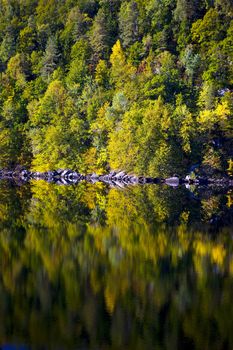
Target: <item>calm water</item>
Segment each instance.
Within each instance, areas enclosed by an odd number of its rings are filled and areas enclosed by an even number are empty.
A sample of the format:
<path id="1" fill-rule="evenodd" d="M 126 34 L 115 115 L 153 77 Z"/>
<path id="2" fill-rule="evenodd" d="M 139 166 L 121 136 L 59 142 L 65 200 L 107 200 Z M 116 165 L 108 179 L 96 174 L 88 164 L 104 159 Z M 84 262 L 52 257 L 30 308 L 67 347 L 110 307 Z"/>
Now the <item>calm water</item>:
<path id="1" fill-rule="evenodd" d="M 233 221 L 232 192 L 220 194 L 209 191 L 194 194 L 182 187 L 175 189 L 157 185 L 137 186 L 124 189 L 109 189 L 103 184 L 81 184 L 73 186 L 60 186 L 40 181 L 20 186 L 1 180 L 0 187 L 0 342 L 3 349 L 19 348 L 24 349 L 125 349 L 156 349 L 160 350 L 201 349 L 233 349 Z"/>

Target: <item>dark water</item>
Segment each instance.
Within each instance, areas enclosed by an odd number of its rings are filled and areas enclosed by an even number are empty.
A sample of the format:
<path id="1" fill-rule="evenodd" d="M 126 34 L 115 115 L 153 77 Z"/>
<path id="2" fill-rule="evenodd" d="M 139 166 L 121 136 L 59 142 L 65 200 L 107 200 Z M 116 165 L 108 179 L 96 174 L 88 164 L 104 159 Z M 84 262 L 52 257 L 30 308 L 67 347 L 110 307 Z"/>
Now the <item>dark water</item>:
<path id="1" fill-rule="evenodd" d="M 201 349 L 233 349 L 233 221 L 232 192 L 221 194 L 209 191 L 193 194 L 181 187 L 175 189 L 158 185 L 138 186 L 123 189 L 109 189 L 103 184 L 81 184 L 74 186 L 59 186 L 40 181 L 17 187 L 12 183 L 0 181 L 0 343 L 3 349 L 120 349 L 156 349 L 160 350 Z"/>

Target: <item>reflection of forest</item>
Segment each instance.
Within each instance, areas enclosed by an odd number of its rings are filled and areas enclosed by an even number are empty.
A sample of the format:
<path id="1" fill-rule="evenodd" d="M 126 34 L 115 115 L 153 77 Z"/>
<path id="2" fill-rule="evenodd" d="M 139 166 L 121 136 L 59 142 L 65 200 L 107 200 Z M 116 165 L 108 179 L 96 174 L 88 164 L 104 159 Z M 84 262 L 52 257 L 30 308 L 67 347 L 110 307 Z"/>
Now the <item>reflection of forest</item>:
<path id="1" fill-rule="evenodd" d="M 93 185 L 84 184 L 74 187 L 61 187 L 43 182 L 36 182 L 29 185 L 16 188 L 1 182 L 0 215 L 1 234 L 0 239 L 0 343 L 24 343 L 36 347 L 47 346 L 104 349 L 179 349 L 233 349 L 232 325 L 233 319 L 232 293 L 233 287 L 232 209 L 227 207 L 227 196 L 204 197 L 201 202 L 189 198 L 184 189 L 174 189 L 156 186 L 135 187 L 122 191 L 114 189 L 107 191 L 103 184 Z"/>

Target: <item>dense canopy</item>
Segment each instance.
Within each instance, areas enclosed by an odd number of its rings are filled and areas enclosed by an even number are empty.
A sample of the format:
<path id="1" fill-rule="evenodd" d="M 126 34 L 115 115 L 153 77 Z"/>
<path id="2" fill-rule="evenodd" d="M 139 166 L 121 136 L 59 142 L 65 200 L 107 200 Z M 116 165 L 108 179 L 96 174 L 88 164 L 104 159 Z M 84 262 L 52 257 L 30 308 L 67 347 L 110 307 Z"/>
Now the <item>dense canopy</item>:
<path id="1" fill-rule="evenodd" d="M 231 0 L 45 0 L 0 0 L 0 168 L 22 164 L 37 170 L 47 170 L 60 167 L 68 167 L 85 172 L 95 171 L 102 172 L 110 168 L 121 169 L 143 175 L 162 176 L 185 173 L 193 164 L 201 164 L 210 172 L 227 170 L 227 162 L 232 156 L 233 117 L 233 8 Z"/>

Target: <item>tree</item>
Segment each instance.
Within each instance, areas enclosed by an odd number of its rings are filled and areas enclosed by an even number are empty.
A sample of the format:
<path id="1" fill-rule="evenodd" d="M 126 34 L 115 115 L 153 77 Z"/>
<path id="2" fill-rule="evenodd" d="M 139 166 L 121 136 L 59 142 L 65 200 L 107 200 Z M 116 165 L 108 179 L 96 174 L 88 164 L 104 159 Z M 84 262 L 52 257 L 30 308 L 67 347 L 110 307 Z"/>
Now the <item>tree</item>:
<path id="1" fill-rule="evenodd" d="M 110 132 L 109 136 L 109 140 L 108 147 L 110 167 L 113 169 L 117 169 L 131 172 L 136 170 L 138 167 L 139 156 L 140 150 L 140 139 L 138 138 L 139 126 L 142 119 L 142 110 L 136 108 L 132 108 L 131 110 L 121 115 L 121 121 L 117 123 L 117 127 Z"/>
<path id="2" fill-rule="evenodd" d="M 197 52 L 195 55 L 192 45 L 188 45 L 185 49 L 181 56 L 181 61 L 183 64 L 185 68 L 185 72 L 189 81 L 191 85 L 193 85 L 195 77 L 196 76 L 201 63 L 201 58 L 199 54 Z"/>
<path id="3" fill-rule="evenodd" d="M 26 84 L 27 77 L 30 75 L 29 66 L 24 54 L 17 53 L 17 54 L 10 59 L 7 66 L 7 71 L 6 71 L 9 76 L 10 77 L 15 80 L 18 85 L 25 86 Z"/>
<path id="4" fill-rule="evenodd" d="M 51 75 L 54 71 L 56 68 L 58 64 L 60 55 L 58 52 L 56 41 L 51 37 L 50 37 L 47 42 L 46 49 L 44 55 L 42 59 L 42 63 L 41 74 L 42 78 L 46 81 L 49 81 Z"/>
<path id="5" fill-rule="evenodd" d="M 84 160 L 82 160 L 82 153 L 86 151 L 88 145 L 87 140 L 87 133 L 85 123 L 81 118 L 77 116 L 77 112 L 74 100 L 67 93 L 61 81 L 55 80 L 49 84 L 48 88 L 44 96 L 38 101 L 32 101 L 29 106 L 29 112 L 31 128 L 29 134 L 33 155 L 32 165 L 35 169 L 44 170 L 48 170 L 57 167 L 70 167 L 75 169 L 78 167 L 84 171 Z"/>
<path id="6" fill-rule="evenodd" d="M 144 92 L 147 98 L 155 99 L 159 97 L 159 96 L 163 97 L 167 101 L 174 101 L 175 94 L 178 94 L 181 90 L 181 86 L 178 78 L 179 74 L 176 64 L 174 55 L 167 51 L 162 52 L 162 53 L 155 57 L 152 54 L 150 68 L 151 69 L 149 78 L 144 87 Z"/>
<path id="7" fill-rule="evenodd" d="M 37 36 L 36 31 L 35 24 L 33 19 L 32 18 L 27 27 L 24 28 L 20 31 L 19 36 L 20 43 L 19 44 L 21 52 L 25 54 L 28 53 L 28 54 L 32 53 L 32 51 L 36 49 L 37 43 Z"/>
<path id="8" fill-rule="evenodd" d="M 124 48 L 127 48 L 139 39 L 139 30 L 138 17 L 139 15 L 137 3 L 137 2 L 133 0 L 129 2 L 122 2 L 122 3 L 119 14 L 119 23 L 120 39 L 122 40 L 122 44 Z"/>
<path id="9" fill-rule="evenodd" d="M 95 74 L 95 80 L 97 84 L 104 87 L 105 88 L 107 88 L 109 84 L 109 73 L 106 61 L 100 59 L 96 67 Z"/>
<path id="10" fill-rule="evenodd" d="M 2 62 L 6 63 L 9 59 L 15 52 L 15 40 L 13 35 L 11 32 L 7 32 L 1 44 L 0 49 L 0 57 Z"/>
<path id="11" fill-rule="evenodd" d="M 223 24 L 220 17 L 218 13 L 215 9 L 211 8 L 210 8 L 202 19 L 199 19 L 195 22 L 192 25 L 191 31 L 192 37 L 193 42 L 196 43 L 201 50 L 208 51 L 217 42 L 223 38 L 224 29 Z"/>
<path id="12" fill-rule="evenodd" d="M 90 51 L 89 46 L 87 41 L 83 39 L 79 39 L 72 47 L 71 52 L 71 59 L 68 72 L 66 78 L 67 85 L 69 89 L 75 93 L 77 93 L 81 91 L 83 87 L 85 82 L 85 78 L 86 78 L 89 72 L 88 61 L 89 63 L 89 53 Z"/>
<path id="13" fill-rule="evenodd" d="M 173 14 L 175 7 L 176 3 L 172 0 L 163 1 L 157 0 L 149 0 L 146 6 L 146 12 L 147 16 L 150 20 L 149 32 L 152 38 L 153 49 L 159 52 L 166 50 L 173 52 L 175 48 L 174 46 L 173 29 L 174 31 L 173 22 Z"/>
<path id="14" fill-rule="evenodd" d="M 94 20 L 93 25 L 91 29 L 90 36 L 90 43 L 93 50 L 94 62 L 96 62 L 100 59 L 106 58 L 108 56 L 109 42 L 109 36 L 108 29 L 106 26 L 106 22 L 107 20 L 104 11 L 100 9 L 97 14 Z"/>
<path id="15" fill-rule="evenodd" d="M 61 33 L 61 36 L 60 36 L 63 48 L 63 51 L 65 56 L 67 60 L 70 60 L 70 51 L 72 47 L 78 40 L 82 39 L 88 30 L 90 26 L 92 21 L 90 17 L 85 13 L 81 12 L 80 7 L 76 6 L 72 8 L 68 14 L 65 25 L 64 29 Z"/>
<path id="16" fill-rule="evenodd" d="M 134 75 L 136 71 L 131 65 L 126 62 L 125 54 L 124 53 L 119 39 L 115 44 L 112 49 L 112 53 L 110 57 L 111 68 L 110 75 L 111 81 L 119 88 L 123 87 L 126 82 L 133 78 Z"/>

